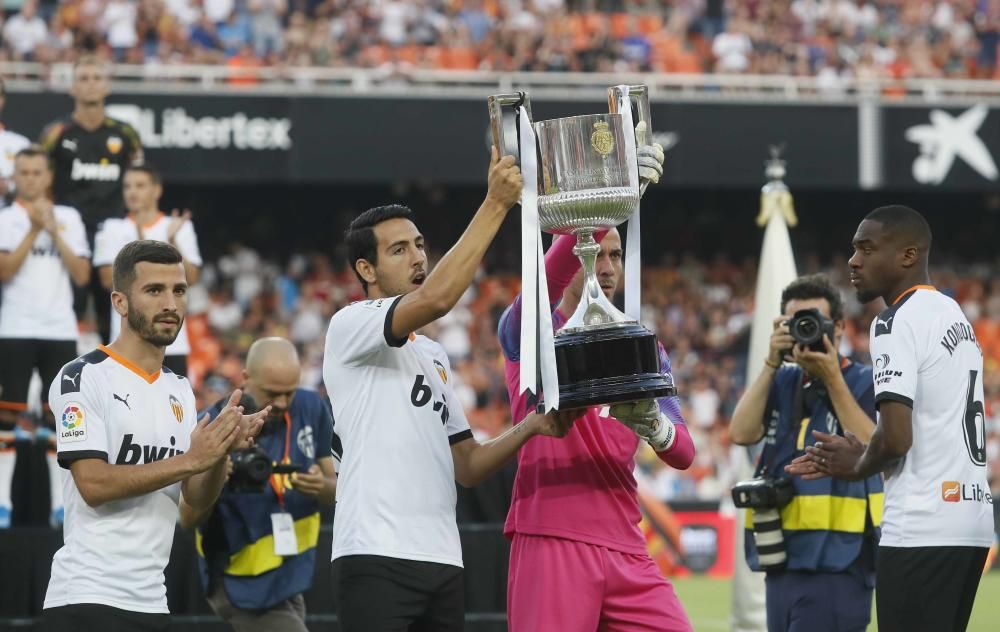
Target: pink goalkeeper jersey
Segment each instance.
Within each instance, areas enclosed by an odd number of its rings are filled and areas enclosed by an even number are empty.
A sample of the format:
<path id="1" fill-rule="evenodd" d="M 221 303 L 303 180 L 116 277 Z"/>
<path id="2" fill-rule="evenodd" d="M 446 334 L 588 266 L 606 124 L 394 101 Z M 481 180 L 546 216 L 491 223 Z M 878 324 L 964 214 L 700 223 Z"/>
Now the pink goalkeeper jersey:
<path id="1" fill-rule="evenodd" d="M 641 516 L 637 498 L 637 486 L 633 473 L 639 439 L 634 432 L 611 417 L 601 417 L 602 409 L 593 406 L 576 422 L 571 432 L 563 439 L 539 436 L 527 442 L 519 451 L 512 505 L 505 524 L 505 535 L 510 538 L 515 533 L 563 538 L 601 546 L 631 554 L 646 554 L 645 540 L 638 526 Z M 519 295 L 501 318 L 499 335 L 505 356 L 505 370 L 513 420 L 519 423 L 534 407 L 536 397 L 519 394 L 520 363 L 518 357 L 520 326 L 520 299 Z M 560 297 L 580 265 L 572 253 L 573 237 L 559 237 L 545 255 L 550 297 Z M 693 443 L 684 425 L 677 397 L 659 399 L 661 410 L 676 424 L 677 436 L 674 447 L 658 456 L 666 463 L 679 469 L 689 467 L 694 455 Z M 558 330 L 567 319 L 558 309 L 553 312 L 553 327 Z M 660 346 L 661 370 L 670 372 L 669 358 Z"/>

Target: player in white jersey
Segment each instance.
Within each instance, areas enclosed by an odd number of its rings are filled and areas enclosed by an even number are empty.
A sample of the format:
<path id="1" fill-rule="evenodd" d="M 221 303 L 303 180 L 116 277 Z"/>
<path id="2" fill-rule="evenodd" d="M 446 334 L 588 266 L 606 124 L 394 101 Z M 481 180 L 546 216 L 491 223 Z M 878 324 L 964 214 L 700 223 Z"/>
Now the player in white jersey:
<path id="1" fill-rule="evenodd" d="M 428 275 L 424 241 L 406 207 L 393 205 L 370 209 L 354 220 L 345 235 L 350 262 L 370 299 L 344 307 L 332 317 L 327 334 L 323 373 L 343 447 L 333 532 L 334 594 L 341 629 L 345 632 L 403 630 L 460 631 L 464 625 L 462 554 L 456 520 L 456 481 L 465 486 L 475 485 L 512 458 L 519 447 L 536 434 L 564 437 L 578 411 L 532 416 L 500 437 L 480 445 L 473 437 L 455 390 L 448 358 L 439 344 L 413 332 L 446 314 L 468 288 L 486 250 L 522 189 L 522 177 L 511 156 L 499 159 L 494 148 L 486 199 L 457 243 Z"/>
<path id="2" fill-rule="evenodd" d="M 15 462 L 13 439 L 19 415 L 28 409 L 28 391 L 33 372 L 37 369 L 43 383 L 42 406 L 45 413 L 40 438 L 44 438 L 53 425 L 46 394 L 49 385 L 61 367 L 77 355 L 78 324 L 73 310 L 73 284 L 84 286 L 90 278 L 89 249 L 80 214 L 73 208 L 55 205 L 47 197 L 52 178 L 47 156 L 40 146 L 30 146 L 17 153 L 15 176 L 19 197 L 15 203 L 0 212 L 0 281 L 3 285 L 3 299 L 0 305 L 0 460 L 0 527 L 11 525 L 11 484 Z M 62 504 L 58 485 L 52 485 L 53 520 L 60 521 Z M 49 450 L 50 478 L 57 483 L 58 475 L 53 442 Z M 26 430 L 34 430 L 22 416 Z"/>
<path id="3" fill-rule="evenodd" d="M 982 353 L 971 326 L 956 302 L 936 290 L 930 282 L 927 266 L 932 233 L 924 217 L 904 205 L 874 209 L 860 224 L 853 240 L 854 254 L 850 260 L 851 280 L 862 303 L 882 297 L 888 306 L 871 325 L 870 350 L 873 360 L 878 426 L 866 448 L 857 439 L 818 435 L 819 441 L 798 464 L 801 468 L 845 478 L 859 478 L 885 472 L 885 504 L 877 566 L 876 597 L 880 632 L 963 632 L 966 628 L 993 534 L 992 498 L 987 484 Z"/>
<path id="4" fill-rule="evenodd" d="M 114 260 L 113 308 L 124 320 L 120 336 L 109 346 L 103 346 L 66 365 L 50 388 L 50 398 L 59 418 L 58 433 L 59 462 L 71 475 L 63 478 L 66 509 L 63 546 L 54 556 L 41 627 L 48 632 L 90 630 L 146 631 L 167 629 L 169 622 L 164 577 L 178 515 L 182 526 L 193 527 L 195 518 L 214 503 L 226 478 L 227 455 L 231 449 L 249 444 L 270 408 L 253 415 L 242 415 L 237 390 L 211 425 L 207 415 L 197 421 L 194 395 L 187 379 L 161 367 L 165 348 L 175 339 L 185 316 L 187 287 L 180 253 L 167 243 L 146 240 L 129 243 Z"/>
<path id="5" fill-rule="evenodd" d="M 31 143 L 26 137 L 10 130 L 0 123 L 0 199 L 8 198 L 16 188 L 12 179 L 14 171 L 15 157 L 19 151 L 28 147 Z M 6 98 L 6 85 L 0 78 L 0 112 L 4 109 Z"/>
<path id="6" fill-rule="evenodd" d="M 112 285 L 112 264 L 117 253 L 129 242 L 142 239 L 149 239 L 166 242 L 176 247 L 183 257 L 188 284 L 198 283 L 202 261 L 196 235 L 188 210 L 181 213 L 176 209 L 168 216 L 159 210 L 159 201 L 162 194 L 162 180 L 159 172 L 147 164 L 128 167 L 124 177 L 123 193 L 128 215 L 124 218 L 112 218 L 104 221 L 95 238 L 93 265 L 97 270 L 104 288 L 110 290 Z M 164 365 L 177 374 L 187 376 L 187 356 L 191 352 L 186 326 L 182 326 L 180 333 L 174 343 L 168 346 L 165 352 Z M 110 331 L 112 340 L 118 336 L 121 319 L 112 313 Z"/>

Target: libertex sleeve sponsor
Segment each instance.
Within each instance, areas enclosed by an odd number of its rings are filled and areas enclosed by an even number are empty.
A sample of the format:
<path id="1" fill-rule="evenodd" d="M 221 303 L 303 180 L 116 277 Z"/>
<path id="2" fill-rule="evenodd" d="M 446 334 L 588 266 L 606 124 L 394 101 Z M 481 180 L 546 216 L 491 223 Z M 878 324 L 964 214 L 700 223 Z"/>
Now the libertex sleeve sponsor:
<path id="1" fill-rule="evenodd" d="M 872 325 L 871 345 L 870 350 L 874 371 L 873 375 L 876 407 L 885 401 L 896 401 L 912 408 L 917 388 L 918 373 L 920 365 L 919 352 L 925 345 L 920 343 L 912 322 L 906 319 L 899 319 L 895 308 L 891 307 L 878 315 Z"/>

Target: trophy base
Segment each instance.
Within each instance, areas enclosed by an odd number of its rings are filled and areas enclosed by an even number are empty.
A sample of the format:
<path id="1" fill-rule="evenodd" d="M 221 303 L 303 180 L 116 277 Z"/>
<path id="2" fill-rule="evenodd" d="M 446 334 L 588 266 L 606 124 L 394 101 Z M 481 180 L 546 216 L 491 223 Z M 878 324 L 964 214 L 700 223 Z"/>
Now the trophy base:
<path id="1" fill-rule="evenodd" d="M 639 324 L 633 322 L 600 327 L 578 329 L 557 334 L 555 338 L 555 352 L 560 391 L 560 409 L 566 409 L 613 404 L 675 395 L 676 391 L 670 375 L 661 373 L 657 341 L 654 334 Z"/>

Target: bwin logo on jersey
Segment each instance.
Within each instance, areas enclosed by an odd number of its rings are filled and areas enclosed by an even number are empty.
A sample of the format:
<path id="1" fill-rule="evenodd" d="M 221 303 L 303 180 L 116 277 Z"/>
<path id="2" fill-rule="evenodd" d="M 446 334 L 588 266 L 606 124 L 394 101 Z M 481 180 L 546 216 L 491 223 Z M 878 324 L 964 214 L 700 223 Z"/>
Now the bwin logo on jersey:
<path id="1" fill-rule="evenodd" d="M 78 158 L 74 158 L 72 165 L 71 175 L 71 179 L 75 181 L 85 180 L 88 181 L 106 181 L 113 182 L 118 180 L 121 174 L 121 168 L 118 164 L 110 163 L 87 163 L 82 161 Z"/>
<path id="2" fill-rule="evenodd" d="M 185 451 L 171 447 L 166 447 L 153 445 L 133 443 L 134 434 L 124 434 L 116 461 L 117 465 L 130 464 L 149 463 L 183 454 Z M 177 440 L 171 435 L 169 444 L 174 447 Z"/>
<path id="3" fill-rule="evenodd" d="M 905 139 L 919 146 L 920 155 L 915 159 L 912 168 L 913 177 L 918 183 L 936 185 L 943 182 L 949 173 L 956 158 L 960 158 L 981 176 L 989 180 L 997 180 L 998 169 L 989 151 L 977 133 L 989 112 L 985 105 L 980 103 L 954 118 L 943 110 L 935 109 L 930 112 L 930 124 L 910 127 L 905 132 Z"/>

